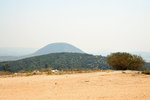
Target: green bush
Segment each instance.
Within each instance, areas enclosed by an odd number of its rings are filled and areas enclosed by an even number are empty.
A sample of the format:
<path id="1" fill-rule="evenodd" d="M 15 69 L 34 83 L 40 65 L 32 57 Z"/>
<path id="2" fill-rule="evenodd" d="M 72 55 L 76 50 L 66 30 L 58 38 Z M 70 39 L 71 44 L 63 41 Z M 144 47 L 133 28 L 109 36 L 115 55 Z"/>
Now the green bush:
<path id="1" fill-rule="evenodd" d="M 122 52 L 124 53 L 118 52 L 117 53 L 113 53 L 107 56 L 107 64 L 109 64 L 109 65 L 112 69 L 119 70 L 138 70 L 142 69 L 142 67 L 145 63 L 145 62 L 142 57 L 136 55 L 132 55 L 128 53 Z"/>

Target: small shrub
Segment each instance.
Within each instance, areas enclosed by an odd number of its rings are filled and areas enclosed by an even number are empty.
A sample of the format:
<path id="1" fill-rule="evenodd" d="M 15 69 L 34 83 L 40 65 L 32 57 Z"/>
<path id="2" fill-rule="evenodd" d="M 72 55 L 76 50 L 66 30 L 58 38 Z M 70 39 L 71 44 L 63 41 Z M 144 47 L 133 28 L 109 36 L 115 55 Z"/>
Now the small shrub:
<path id="1" fill-rule="evenodd" d="M 150 70 L 146 70 L 142 71 L 142 74 L 145 74 L 150 75 Z"/>
<path id="2" fill-rule="evenodd" d="M 123 71 L 122 73 L 124 74 L 127 73 Z"/>
<path id="3" fill-rule="evenodd" d="M 52 73 L 53 72 L 49 71 L 48 70 L 47 75 L 51 75 Z"/>
<path id="4" fill-rule="evenodd" d="M 25 76 L 32 76 L 33 74 L 29 72 L 25 74 L 27 75 Z"/>
<path id="5" fill-rule="evenodd" d="M 26 73 L 28 72 L 24 70 L 20 70 L 22 71 L 19 71 L 19 73 Z"/>
<path id="6" fill-rule="evenodd" d="M 137 74 L 141 74 L 141 72 L 137 72 Z"/>
<path id="7" fill-rule="evenodd" d="M 0 76 L 3 75 L 11 75 L 13 73 L 6 71 L 0 71 Z"/>

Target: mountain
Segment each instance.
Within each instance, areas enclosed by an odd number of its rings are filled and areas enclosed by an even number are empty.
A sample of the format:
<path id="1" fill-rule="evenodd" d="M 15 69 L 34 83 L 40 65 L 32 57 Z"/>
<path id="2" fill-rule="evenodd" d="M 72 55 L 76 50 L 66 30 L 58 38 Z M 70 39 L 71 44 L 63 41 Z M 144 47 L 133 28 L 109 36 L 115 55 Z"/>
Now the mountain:
<path id="1" fill-rule="evenodd" d="M 0 62 L 7 61 L 13 61 L 17 60 L 31 57 L 35 56 L 48 54 L 51 53 L 58 53 L 65 52 L 80 53 L 84 53 L 83 51 L 70 44 L 66 43 L 54 43 L 50 44 L 38 50 L 34 48 L 0 48 Z M 33 53 L 34 52 L 36 53 Z"/>
<path id="2" fill-rule="evenodd" d="M 12 61 L 20 59 L 18 58 L 20 57 L 12 56 L 0 56 L 0 62 L 7 61 Z"/>
<path id="3" fill-rule="evenodd" d="M 53 44 L 48 44 L 48 45 L 40 49 L 33 54 L 33 56 L 42 55 L 52 53 L 60 53 L 64 52 L 79 53 L 85 53 L 83 51 L 72 45 L 67 43 L 51 43 Z"/>
<path id="4" fill-rule="evenodd" d="M 84 68 L 89 69 L 98 68 L 96 67 L 103 69 L 107 69 L 109 68 L 107 64 L 106 63 L 106 57 L 100 56 L 95 56 L 87 54 L 77 53 L 52 53 L 50 54 L 44 55 L 32 57 L 20 60 L 14 61 L 1 62 L 0 65 L 0 70 L 1 70 L 7 65 L 9 66 L 11 71 L 14 72 L 18 72 L 22 70 L 28 71 L 39 70 L 46 67 L 47 66 L 53 69 L 71 69 L 75 68 L 80 69 Z"/>

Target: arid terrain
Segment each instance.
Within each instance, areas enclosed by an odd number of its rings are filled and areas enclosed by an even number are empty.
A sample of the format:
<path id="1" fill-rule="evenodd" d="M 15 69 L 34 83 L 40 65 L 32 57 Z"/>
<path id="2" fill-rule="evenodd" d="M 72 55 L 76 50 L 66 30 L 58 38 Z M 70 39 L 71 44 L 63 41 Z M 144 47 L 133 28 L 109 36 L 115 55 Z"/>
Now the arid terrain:
<path id="1" fill-rule="evenodd" d="M 136 73 L 138 72 L 130 71 L 105 71 L 107 72 L 102 72 L 84 73 L 76 74 L 56 75 L 41 75 L 27 76 L 7 77 L 6 78 L 2 77 L 0 79 L 0 100 L 150 100 L 150 76 L 141 74 Z"/>

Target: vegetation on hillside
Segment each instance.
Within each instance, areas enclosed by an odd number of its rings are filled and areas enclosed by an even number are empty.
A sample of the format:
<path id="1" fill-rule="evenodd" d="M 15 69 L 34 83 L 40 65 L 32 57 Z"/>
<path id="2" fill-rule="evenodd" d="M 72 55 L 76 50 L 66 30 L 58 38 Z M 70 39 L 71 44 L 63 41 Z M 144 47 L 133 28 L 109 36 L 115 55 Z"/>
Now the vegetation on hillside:
<path id="1" fill-rule="evenodd" d="M 107 56 L 107 62 L 111 67 L 112 69 L 121 70 L 141 70 L 143 66 L 145 63 L 145 62 L 141 56 L 133 55 L 132 55 L 128 53 L 122 52 L 124 53 L 118 52 L 117 53 L 113 53 Z"/>
<path id="2" fill-rule="evenodd" d="M 144 69 L 149 70 L 150 70 L 150 63 L 147 63 L 144 65 Z"/>
<path id="3" fill-rule="evenodd" d="M 40 70 L 44 68 L 49 68 L 61 70 L 62 69 L 92 69 L 96 68 L 103 69 L 108 69 L 109 67 L 106 63 L 106 58 L 102 56 L 95 56 L 87 54 L 75 53 L 54 53 L 45 55 L 39 56 L 37 56 L 20 60 L 16 61 L 2 62 L 0 64 L 0 70 L 8 70 L 12 72 L 18 72 L 23 70 L 26 71 Z M 9 65 L 9 69 L 8 67 Z M 6 67 L 7 69 L 5 69 Z"/>

